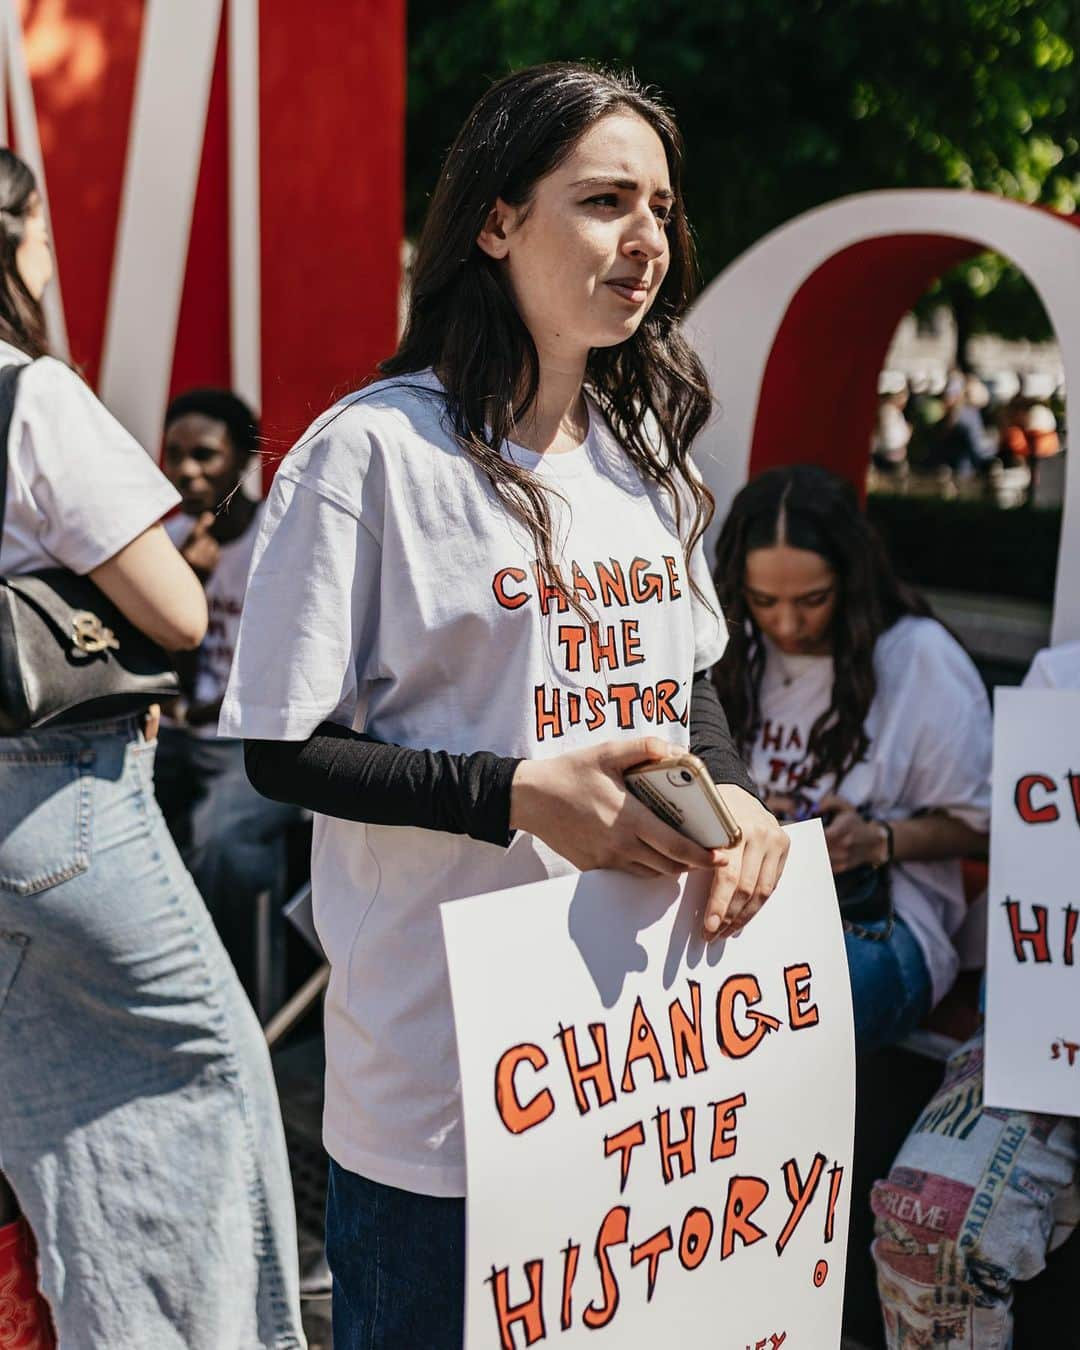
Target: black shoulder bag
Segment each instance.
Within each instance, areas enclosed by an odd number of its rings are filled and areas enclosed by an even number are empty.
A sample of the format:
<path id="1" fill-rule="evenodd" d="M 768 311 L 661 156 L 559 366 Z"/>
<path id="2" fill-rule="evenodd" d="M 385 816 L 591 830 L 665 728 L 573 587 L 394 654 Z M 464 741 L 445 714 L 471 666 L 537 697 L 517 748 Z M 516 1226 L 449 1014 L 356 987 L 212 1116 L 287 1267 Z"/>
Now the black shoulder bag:
<path id="1" fill-rule="evenodd" d="M 89 579 L 61 567 L 23 575 L 0 577 L 0 735 L 9 736 L 46 726 L 103 719 L 139 713 L 152 703 L 177 696 L 180 684 L 166 652 L 127 620 Z M 8 476 L 8 443 L 19 377 L 25 366 L 17 363 L 0 369 L 0 538 L 5 514 Z"/>

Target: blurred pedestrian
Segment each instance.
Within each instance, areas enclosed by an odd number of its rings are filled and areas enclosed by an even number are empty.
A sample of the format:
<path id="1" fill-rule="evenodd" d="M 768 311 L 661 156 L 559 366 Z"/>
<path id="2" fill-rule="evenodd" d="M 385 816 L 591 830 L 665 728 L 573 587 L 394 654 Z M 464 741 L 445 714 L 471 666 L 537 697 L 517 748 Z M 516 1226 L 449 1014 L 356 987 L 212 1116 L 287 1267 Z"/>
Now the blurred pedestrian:
<path id="1" fill-rule="evenodd" d="M 952 938 L 965 914 L 961 859 L 985 854 L 990 793 L 991 719 L 987 695 L 974 664 L 917 593 L 901 583 L 850 484 L 817 466 L 799 465 L 763 472 L 736 495 L 718 540 L 716 584 L 733 636 L 715 674 L 730 725 L 771 807 L 783 819 L 822 818 L 845 929 L 858 1051 L 865 1052 L 903 1039 L 950 989 L 959 965 Z"/>
<path id="2" fill-rule="evenodd" d="M 872 462 L 879 471 L 888 475 L 898 474 L 906 467 L 909 442 L 912 436 L 912 427 L 905 414 L 909 393 L 906 379 L 897 372 L 885 371 L 879 380 L 879 391 L 877 415 L 871 451 Z"/>
<path id="3" fill-rule="evenodd" d="M 265 1043 L 198 895 L 174 848 L 152 794 L 156 714 L 80 718 L 78 708 L 62 723 L 0 737 L 0 1156 L 8 1182 L 37 1240 L 41 1282 L 64 1350 L 229 1350 L 241 1346 L 294 1350 L 304 1344 L 298 1317 L 295 1221 L 280 1117 Z M 178 497 L 158 469 L 70 368 L 48 355 L 40 299 L 54 266 L 31 171 L 8 150 L 0 150 L 0 368 L 21 367 L 10 425 L 0 559 L 6 578 L 59 568 L 89 579 L 137 629 L 168 650 L 193 649 L 206 631 L 206 604 L 200 585 L 158 523 Z M 0 1260 L 20 1259 L 23 1280 L 30 1247 L 0 1230 Z"/>
<path id="4" fill-rule="evenodd" d="M 986 388 L 979 382 L 971 382 L 961 373 L 955 372 L 949 377 L 944 394 L 945 415 L 939 425 L 935 453 L 938 464 L 951 470 L 958 477 L 968 477 L 987 468 L 995 453 L 995 446 L 985 427 L 978 404 Z"/>
<path id="5" fill-rule="evenodd" d="M 166 411 L 162 467 L 181 495 L 181 512 L 166 520 L 166 531 L 203 584 L 209 611 L 208 632 L 185 670 L 185 694 L 162 719 L 154 784 L 166 822 L 205 902 L 250 999 L 264 1017 L 283 998 L 283 905 L 286 898 L 288 831 L 303 819 L 298 808 L 269 800 L 254 791 L 245 772 L 242 740 L 217 736 L 219 713 L 230 669 L 262 506 L 241 490 L 258 450 L 258 425 L 250 408 L 234 394 L 220 389 L 195 389 L 177 396 Z M 269 957 L 269 969 L 259 968 L 258 951 Z"/>

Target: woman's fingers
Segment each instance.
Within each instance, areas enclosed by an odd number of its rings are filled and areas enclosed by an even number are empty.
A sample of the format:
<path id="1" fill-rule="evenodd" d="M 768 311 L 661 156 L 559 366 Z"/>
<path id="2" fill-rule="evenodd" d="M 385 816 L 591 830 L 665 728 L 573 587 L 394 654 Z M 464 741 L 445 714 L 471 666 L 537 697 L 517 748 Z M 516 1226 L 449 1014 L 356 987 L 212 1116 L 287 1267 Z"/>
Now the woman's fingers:
<path id="1" fill-rule="evenodd" d="M 627 859 L 620 866 L 618 870 L 626 872 L 627 874 L 647 879 L 655 879 L 657 874 L 652 868 L 642 863 L 632 860 Z"/>
<path id="2" fill-rule="evenodd" d="M 670 827 L 635 798 L 629 797 L 627 803 L 627 813 L 636 838 L 646 843 L 658 853 L 679 864 L 679 871 L 708 868 L 726 865 L 726 855 L 720 850 L 709 850 Z"/>
<path id="3" fill-rule="evenodd" d="M 741 874 L 742 860 L 746 844 L 737 845 L 737 853 L 731 859 L 727 868 L 714 870 L 706 898 L 703 920 L 703 935 L 706 941 L 711 940 L 719 934 L 723 927 Z"/>
<path id="4" fill-rule="evenodd" d="M 760 878 L 765 855 L 763 848 L 755 843 L 750 843 L 744 852 L 740 873 L 718 935 L 727 937 L 733 931 L 741 929 L 757 911 L 768 897 L 760 892 Z"/>
<path id="5" fill-rule="evenodd" d="M 156 740 L 159 732 L 161 712 L 160 705 L 155 703 L 150 705 L 145 714 L 144 729 L 144 740 L 149 743 Z"/>
<path id="6" fill-rule="evenodd" d="M 680 876 L 687 870 L 684 865 L 653 848 L 648 841 L 639 837 L 627 855 L 629 859 L 645 866 L 656 876 Z"/>
<path id="7" fill-rule="evenodd" d="M 762 851 L 756 876 L 749 887 L 746 899 L 735 905 L 742 887 L 737 888 L 736 899 L 730 907 L 721 931 L 726 936 L 739 931 L 756 915 L 773 893 L 780 879 L 789 848 L 789 842 L 785 834 L 780 840 L 770 841 Z"/>

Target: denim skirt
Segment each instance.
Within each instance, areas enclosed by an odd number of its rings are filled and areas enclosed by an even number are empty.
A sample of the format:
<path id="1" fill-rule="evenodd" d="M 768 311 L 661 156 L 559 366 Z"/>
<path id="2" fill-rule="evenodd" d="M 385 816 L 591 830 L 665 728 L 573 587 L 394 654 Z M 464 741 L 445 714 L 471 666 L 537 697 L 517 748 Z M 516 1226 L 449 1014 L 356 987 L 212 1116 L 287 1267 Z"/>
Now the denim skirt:
<path id="1" fill-rule="evenodd" d="M 302 1348 L 293 1203 L 280 1114 L 264 1039 L 194 885 L 176 853 L 153 796 L 153 747 L 131 719 L 0 738 L 0 1163 L 37 1238 L 43 1287 L 65 1350 L 248 1350 L 255 1347 Z"/>

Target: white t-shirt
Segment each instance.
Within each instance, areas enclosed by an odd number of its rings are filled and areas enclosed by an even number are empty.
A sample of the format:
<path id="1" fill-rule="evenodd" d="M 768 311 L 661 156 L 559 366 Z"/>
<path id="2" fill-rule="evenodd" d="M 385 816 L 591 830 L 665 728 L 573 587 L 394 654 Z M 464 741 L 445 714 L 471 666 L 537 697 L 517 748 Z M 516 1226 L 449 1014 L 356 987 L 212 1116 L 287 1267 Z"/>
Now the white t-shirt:
<path id="1" fill-rule="evenodd" d="M 1036 655 L 1023 681 L 1023 688 L 1080 690 L 1080 640 L 1040 650 Z"/>
<path id="2" fill-rule="evenodd" d="M 261 502 L 243 534 L 219 547 L 218 562 L 204 585 L 209 615 L 208 629 L 197 655 L 194 692 L 194 701 L 203 705 L 215 702 L 223 696 L 233 660 L 247 580 L 262 513 Z M 166 521 L 164 527 L 177 548 L 182 547 L 194 527 L 195 519 L 179 513 Z M 215 722 L 186 728 L 191 734 L 212 738 L 218 734 Z"/>
<path id="3" fill-rule="evenodd" d="M 75 372 L 54 358 L 41 358 L 20 376 L 8 444 L 7 503 L 0 549 L 0 572 L 12 576 L 63 565 L 82 576 L 111 558 L 179 502 L 180 496 L 146 453 L 110 413 Z M 25 354 L 0 341 L 0 367 L 28 361 Z"/>
<path id="4" fill-rule="evenodd" d="M 303 739 L 327 718 L 408 747 L 538 758 L 605 740 L 655 733 L 685 746 L 691 677 L 717 660 L 727 639 L 700 548 L 691 567 L 715 614 L 693 600 L 684 553 L 668 506 L 654 486 L 644 485 L 594 405 L 587 441 L 570 452 L 542 457 L 512 446 L 505 452 L 563 495 L 569 510 L 556 506 L 557 559 L 599 620 L 595 643 L 573 610 L 563 613 L 538 588 L 531 539 L 444 427 L 442 390 L 431 373 L 378 383 L 327 412 L 283 462 L 266 502 L 220 726 L 223 735 L 276 739 Z M 333 967 L 326 1002 L 327 1084 L 323 1139 L 330 1154 L 346 1169 L 399 1188 L 435 1195 L 465 1194 L 464 1148 L 454 1024 L 438 908 L 441 902 L 570 872 L 572 866 L 531 836 L 519 833 L 508 850 L 443 831 L 365 825 L 317 815 L 311 865 L 316 926 Z"/>
<path id="5" fill-rule="evenodd" d="M 978 830 L 988 829 L 992 740 L 990 704 L 974 663 L 941 624 L 931 619 L 907 615 L 880 637 L 873 652 L 877 690 L 864 726 L 870 739 L 868 755 L 837 785 L 825 780 L 810 792 L 815 801 L 833 790 L 877 818 L 898 821 L 926 808 L 942 809 Z M 797 783 L 811 727 L 830 702 L 834 674 L 832 656 L 791 656 L 780 652 L 766 640 L 766 661 L 761 690 L 761 725 L 752 751 L 752 773 L 763 790 L 783 793 Z M 895 909 L 910 926 L 928 963 L 935 1003 L 951 988 L 958 967 L 952 939 L 966 913 L 960 861 L 896 863 L 891 876 Z"/>

